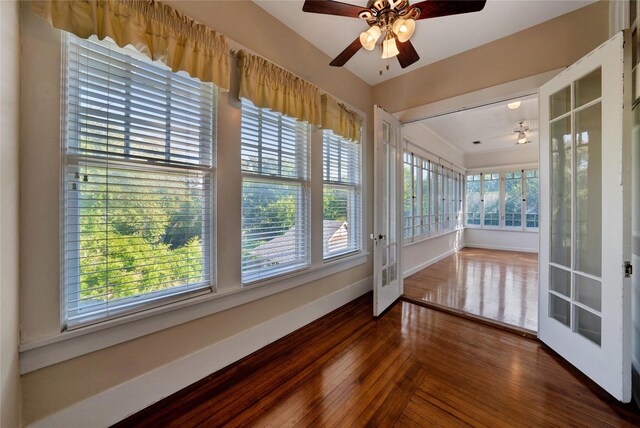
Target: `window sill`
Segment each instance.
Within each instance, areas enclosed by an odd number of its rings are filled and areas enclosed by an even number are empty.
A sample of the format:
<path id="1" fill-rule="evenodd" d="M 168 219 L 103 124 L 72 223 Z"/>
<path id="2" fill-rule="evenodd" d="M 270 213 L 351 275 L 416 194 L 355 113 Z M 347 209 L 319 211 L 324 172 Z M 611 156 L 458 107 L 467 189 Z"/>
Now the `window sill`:
<path id="1" fill-rule="evenodd" d="M 404 241 L 404 247 L 408 247 L 409 246 L 427 241 L 444 236 L 455 233 L 460 232 L 464 230 L 464 227 L 461 228 L 447 231 L 435 235 L 431 235 L 427 236 L 414 238 L 410 241 L 406 239 Z"/>
<path id="2" fill-rule="evenodd" d="M 23 374 L 127 341 L 257 300 L 367 263 L 368 253 L 363 252 L 294 273 L 248 285 L 224 289 L 149 309 L 144 311 L 69 331 L 65 331 L 47 338 L 20 345 L 20 370 Z"/>
<path id="3" fill-rule="evenodd" d="M 464 228 L 472 230 L 477 230 L 504 232 L 536 233 L 540 232 L 538 228 L 535 229 L 529 228 L 530 229 L 512 228 L 486 227 L 483 227 L 472 225 L 468 225 Z"/>

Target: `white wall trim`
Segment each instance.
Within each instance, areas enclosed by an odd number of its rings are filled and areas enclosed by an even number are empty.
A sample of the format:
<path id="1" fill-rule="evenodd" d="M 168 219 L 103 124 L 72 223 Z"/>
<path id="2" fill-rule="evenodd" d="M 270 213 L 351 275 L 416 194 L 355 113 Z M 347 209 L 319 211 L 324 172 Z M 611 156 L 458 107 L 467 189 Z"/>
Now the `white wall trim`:
<path id="1" fill-rule="evenodd" d="M 524 248 L 520 247 L 500 246 L 495 245 L 475 244 L 470 244 L 466 243 L 463 247 L 470 248 L 487 249 L 491 250 L 512 251 L 519 252 L 538 253 L 538 248 Z"/>
<path id="2" fill-rule="evenodd" d="M 513 164 L 503 165 L 499 165 L 468 168 L 466 171 L 467 175 L 474 174 L 485 173 L 491 171 L 492 173 L 499 172 L 507 172 L 525 169 L 528 170 L 539 169 L 539 163 L 535 162 L 531 162 L 527 163 Z"/>
<path id="3" fill-rule="evenodd" d="M 453 254 L 466 246 L 462 244 L 456 248 L 453 248 L 441 254 L 414 267 L 403 272 L 403 278 L 406 278 L 424 269 Z"/>
<path id="4" fill-rule="evenodd" d="M 368 277 L 305 305 L 283 314 L 182 358 L 109 389 L 32 423 L 30 427 L 64 428 L 109 426 L 233 363 L 298 329 L 372 290 L 373 278 Z"/>
<path id="5" fill-rule="evenodd" d="M 505 101 L 535 94 L 538 92 L 538 88 L 564 69 L 565 68 L 559 68 L 532 76 L 516 80 L 502 84 L 442 100 L 393 113 L 393 116 L 397 118 L 403 124 L 411 123 L 435 116 L 464 110 L 488 104 Z"/>

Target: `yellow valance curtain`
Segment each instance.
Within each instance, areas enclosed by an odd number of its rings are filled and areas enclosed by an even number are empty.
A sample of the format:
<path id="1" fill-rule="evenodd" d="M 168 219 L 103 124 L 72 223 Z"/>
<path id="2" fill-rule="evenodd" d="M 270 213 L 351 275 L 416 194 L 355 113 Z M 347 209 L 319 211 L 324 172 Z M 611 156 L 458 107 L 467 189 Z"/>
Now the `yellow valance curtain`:
<path id="1" fill-rule="evenodd" d="M 320 94 L 317 87 L 264 59 L 241 50 L 238 55 L 239 85 L 240 83 L 239 97 L 248 99 L 256 106 L 260 108 L 266 108 L 317 126 L 321 125 L 321 107 Z"/>
<path id="2" fill-rule="evenodd" d="M 152 0 L 45 0 L 33 2 L 32 10 L 56 28 L 72 33 L 78 37 L 85 38 L 95 35 L 100 39 L 110 37 L 121 47 L 131 45 L 153 60 L 159 60 L 171 68 L 174 72 L 184 71 L 204 82 L 212 82 L 224 90 L 229 90 L 230 76 L 228 46 L 224 36 L 182 14 L 173 8 Z"/>
<path id="3" fill-rule="evenodd" d="M 332 130 L 335 134 L 352 141 L 360 143 L 361 137 L 362 120 L 360 116 L 354 112 L 347 109 L 344 105 L 339 103 L 332 97 L 324 93 L 321 98 L 322 110 L 322 128 L 328 129 Z"/>

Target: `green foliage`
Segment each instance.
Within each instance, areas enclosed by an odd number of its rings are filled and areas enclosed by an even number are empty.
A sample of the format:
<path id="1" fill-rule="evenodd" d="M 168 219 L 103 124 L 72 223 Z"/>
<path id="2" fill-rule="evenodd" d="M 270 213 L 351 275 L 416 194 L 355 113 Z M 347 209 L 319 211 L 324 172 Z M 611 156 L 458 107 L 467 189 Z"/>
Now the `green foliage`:
<path id="1" fill-rule="evenodd" d="M 343 190 L 328 187 L 324 189 L 323 196 L 323 219 L 328 220 L 347 221 L 348 212 L 347 211 L 349 193 L 350 192 Z"/>
<path id="2" fill-rule="evenodd" d="M 200 179 L 177 177 L 167 177 L 152 173 L 117 170 L 111 171 L 105 168 L 90 167 L 85 169 L 86 180 L 79 180 L 77 197 L 79 202 L 80 228 L 79 256 L 80 282 L 80 297 L 84 302 L 93 301 L 102 302 L 166 289 L 200 281 L 203 277 L 203 263 L 201 189 Z"/>

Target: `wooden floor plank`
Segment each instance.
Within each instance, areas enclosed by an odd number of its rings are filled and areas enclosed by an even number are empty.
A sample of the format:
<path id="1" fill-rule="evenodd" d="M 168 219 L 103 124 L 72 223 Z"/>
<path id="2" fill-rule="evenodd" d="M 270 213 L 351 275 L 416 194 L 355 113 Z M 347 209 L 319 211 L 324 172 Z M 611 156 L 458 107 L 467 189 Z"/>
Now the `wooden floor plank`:
<path id="1" fill-rule="evenodd" d="M 640 412 L 628 405 L 621 405 L 539 342 L 444 313 L 400 301 L 378 320 L 372 317 L 372 300 L 369 294 L 221 371 L 119 423 L 119 427 L 216 426 L 304 427 L 311 426 L 393 426 L 404 427 L 427 426 L 604 426 L 617 427 L 640 426 Z"/>
<path id="2" fill-rule="evenodd" d="M 414 301 L 464 314 L 477 316 L 522 329 L 526 332 L 535 332 L 537 328 L 538 294 L 538 267 L 537 254 L 511 251 L 502 251 L 472 248 L 464 248 L 455 253 L 406 278 L 403 284 L 405 297 Z"/>

